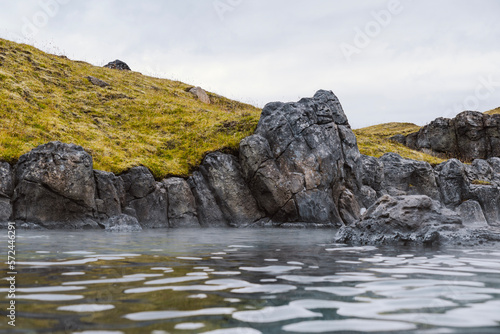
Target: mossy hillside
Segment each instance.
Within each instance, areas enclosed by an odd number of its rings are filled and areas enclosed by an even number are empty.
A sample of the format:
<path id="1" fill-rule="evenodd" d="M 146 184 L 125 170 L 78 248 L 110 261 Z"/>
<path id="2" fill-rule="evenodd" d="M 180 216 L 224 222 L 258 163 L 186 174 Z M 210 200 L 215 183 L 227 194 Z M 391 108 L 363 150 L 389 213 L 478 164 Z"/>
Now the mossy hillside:
<path id="1" fill-rule="evenodd" d="M 399 123 L 395 122 L 376 125 L 355 130 L 353 131 L 356 135 L 360 152 L 363 154 L 376 157 L 380 157 L 386 153 L 393 152 L 397 153 L 404 158 L 416 160 L 425 161 L 432 165 L 436 165 L 446 160 L 418 151 L 413 150 L 403 145 L 390 140 L 388 139 L 397 134 L 407 135 L 418 131 L 420 127 L 412 123 Z"/>
<path id="2" fill-rule="evenodd" d="M 94 168 L 119 173 L 134 166 L 143 165 L 149 168 L 157 178 L 173 175 L 187 176 L 191 169 L 197 166 L 207 152 L 218 150 L 236 150 L 241 139 L 253 133 L 260 116 L 260 109 L 209 93 L 212 104 L 203 104 L 187 91 L 191 86 L 181 82 L 150 77 L 134 72 L 113 70 L 45 53 L 33 47 L 0 39 L 0 160 L 13 163 L 23 154 L 41 144 L 56 140 L 81 145 L 93 155 Z M 93 85 L 87 80 L 86 76 L 95 76 L 111 85 L 104 88 Z"/>

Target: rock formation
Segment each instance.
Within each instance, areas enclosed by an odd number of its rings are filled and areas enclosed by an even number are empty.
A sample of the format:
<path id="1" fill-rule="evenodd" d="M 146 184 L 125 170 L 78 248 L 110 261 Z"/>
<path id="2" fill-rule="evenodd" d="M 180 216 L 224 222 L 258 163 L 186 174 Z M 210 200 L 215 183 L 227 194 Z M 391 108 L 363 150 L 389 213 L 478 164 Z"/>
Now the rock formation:
<path id="1" fill-rule="evenodd" d="M 435 167 L 423 162 L 404 159 L 397 154 L 389 153 L 378 159 L 360 154 L 355 139 L 339 101 L 331 91 L 318 91 L 314 96 L 294 103 L 271 103 L 265 106 L 255 133 L 240 142 L 239 156 L 215 152 L 207 155 L 198 169 L 187 179 L 173 177 L 158 182 L 147 168 L 139 166 L 119 175 L 92 169 L 92 157 L 80 146 L 53 142 L 38 147 L 21 157 L 15 166 L 0 162 L 0 222 L 15 221 L 23 228 L 78 229 L 92 228 L 113 231 L 136 231 L 147 228 L 206 227 L 267 227 L 340 227 L 337 240 L 343 242 L 366 243 L 395 242 L 416 242 L 430 244 L 445 240 L 500 240 L 500 158 L 476 159 L 469 166 L 454 158 Z"/>
<path id="2" fill-rule="evenodd" d="M 211 101 L 207 93 L 200 87 L 194 87 L 190 89 L 189 88 L 189 92 L 195 97 L 199 100 L 204 103 L 209 104 L 211 103 Z"/>
<path id="3" fill-rule="evenodd" d="M 116 60 L 114 61 L 107 63 L 109 64 L 104 65 L 104 67 L 112 69 L 123 70 L 129 71 L 131 70 L 129 66 L 124 62 L 120 60 Z"/>
<path id="4" fill-rule="evenodd" d="M 457 158 L 463 161 L 471 161 L 475 159 L 487 159 L 491 157 L 500 157 L 500 115 L 490 115 L 472 111 L 466 111 L 459 114 L 453 119 L 439 118 L 422 128 L 417 132 L 405 136 L 399 135 L 392 138 L 394 140 L 416 150 L 426 150 L 434 152 L 447 158 Z"/>

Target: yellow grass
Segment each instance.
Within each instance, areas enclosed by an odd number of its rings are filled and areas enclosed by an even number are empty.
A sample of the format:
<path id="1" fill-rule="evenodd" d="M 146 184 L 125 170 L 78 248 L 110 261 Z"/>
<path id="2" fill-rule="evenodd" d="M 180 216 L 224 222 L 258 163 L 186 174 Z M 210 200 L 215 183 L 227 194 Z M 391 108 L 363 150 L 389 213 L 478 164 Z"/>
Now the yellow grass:
<path id="1" fill-rule="evenodd" d="M 380 157 L 386 153 L 393 152 L 397 153 L 404 158 L 416 160 L 425 161 L 433 165 L 443 162 L 444 160 L 428 154 L 419 151 L 413 150 L 401 144 L 392 141 L 387 139 L 397 134 L 401 134 L 406 135 L 418 131 L 420 127 L 411 123 L 386 123 L 383 124 L 367 127 L 355 130 L 353 131 L 356 135 L 360 152 L 363 154 L 376 157 Z"/>
<path id="2" fill-rule="evenodd" d="M 484 113 L 491 115 L 496 114 L 500 114 L 500 107 L 497 108 L 486 112 Z"/>
<path id="3" fill-rule="evenodd" d="M 237 102 L 209 93 L 212 104 L 203 104 L 187 91 L 191 86 L 181 82 L 149 77 L 136 72 L 121 71 L 104 68 L 45 53 L 33 47 L 0 39 L 0 160 L 14 162 L 23 154 L 41 144 L 56 140 L 83 146 L 94 157 L 94 168 L 119 173 L 134 166 L 143 165 L 149 168 L 157 178 L 173 175 L 187 176 L 193 167 L 197 166 L 207 152 L 218 150 L 232 151 L 237 149 L 241 139 L 253 133 L 259 119 L 261 110 L 250 105 Z M 108 82 L 110 86 L 103 88 L 93 85 L 87 80 L 86 76 L 93 76 Z"/>

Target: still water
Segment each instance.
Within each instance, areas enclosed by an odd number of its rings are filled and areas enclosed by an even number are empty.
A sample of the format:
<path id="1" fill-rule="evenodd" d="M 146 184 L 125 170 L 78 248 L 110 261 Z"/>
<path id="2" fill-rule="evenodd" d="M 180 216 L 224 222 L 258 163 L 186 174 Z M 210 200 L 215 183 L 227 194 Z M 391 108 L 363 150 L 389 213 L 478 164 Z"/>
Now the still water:
<path id="1" fill-rule="evenodd" d="M 0 333 L 141 333 L 154 334 L 177 333 L 247 334 L 268 333 L 343 333 L 360 332 L 383 333 L 500 333 L 500 249 L 498 244 L 473 249 L 464 247 L 439 248 L 351 246 L 333 243 L 334 230 L 273 230 L 197 229 L 193 230 L 159 230 L 132 233 L 17 231 L 16 327 L 9 326 L 6 311 L 8 304 L 6 279 L 2 285 Z M 0 240 L 2 253 L 7 258 L 7 231 L 0 232 L 5 235 Z"/>

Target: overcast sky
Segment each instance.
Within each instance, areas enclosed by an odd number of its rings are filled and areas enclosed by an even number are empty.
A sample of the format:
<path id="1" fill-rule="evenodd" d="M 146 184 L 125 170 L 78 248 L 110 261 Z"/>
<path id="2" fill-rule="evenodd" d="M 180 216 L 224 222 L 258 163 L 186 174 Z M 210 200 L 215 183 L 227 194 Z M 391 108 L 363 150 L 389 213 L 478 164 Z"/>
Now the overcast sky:
<path id="1" fill-rule="evenodd" d="M 413 122 L 422 125 L 438 117 L 452 117 L 464 110 L 486 111 L 500 106 L 500 1 L 496 0 L 189 0 L 24 0 L 20 1 L 0 0 L 0 37 L 37 46 L 43 50 L 101 66 L 115 59 L 124 60 L 133 70 L 159 77 L 179 80 L 240 101 L 251 103 L 260 107 L 271 101 L 292 101 L 311 96 L 319 89 L 332 90 L 339 98 L 353 128 L 393 121 Z"/>

